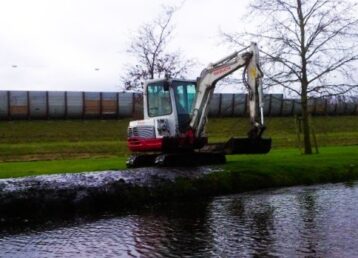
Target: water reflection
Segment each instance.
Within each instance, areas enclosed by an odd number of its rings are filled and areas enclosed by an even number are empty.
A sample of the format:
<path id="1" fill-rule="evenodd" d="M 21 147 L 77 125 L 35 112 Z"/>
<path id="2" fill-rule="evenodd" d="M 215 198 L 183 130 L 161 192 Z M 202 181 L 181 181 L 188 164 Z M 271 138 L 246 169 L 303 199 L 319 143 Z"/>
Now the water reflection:
<path id="1" fill-rule="evenodd" d="M 319 211 L 316 206 L 316 196 L 315 192 L 306 191 L 302 193 L 297 196 L 298 210 L 302 219 L 301 224 L 300 235 L 301 235 L 298 248 L 302 253 L 313 254 L 315 253 L 319 245 L 318 241 L 319 241 L 320 237 L 319 233 L 319 229 L 317 226 L 317 221 L 316 217 L 320 216 Z"/>
<path id="2" fill-rule="evenodd" d="M 293 257 L 311 256 L 326 257 L 358 257 L 358 184 L 351 185 L 337 184 L 317 186 L 289 188 L 219 197 L 208 201 L 177 204 L 158 209 L 148 210 L 135 214 L 110 215 L 73 222 L 63 222 L 49 226 L 36 227 L 20 232 L 0 232 L 0 257 L 151 257 L 272 257 L 276 256 Z"/>
<path id="3" fill-rule="evenodd" d="M 273 216 L 274 210 L 267 196 L 260 196 L 263 198 L 247 198 L 247 195 L 242 195 L 235 198 L 230 198 L 222 197 L 215 200 L 212 204 L 210 215 L 210 223 L 215 241 L 214 251 L 221 256 L 227 256 L 235 254 L 242 256 L 253 255 L 264 256 L 268 256 L 273 253 L 272 244 L 272 233 L 274 229 Z"/>
<path id="4" fill-rule="evenodd" d="M 171 206 L 159 212 L 145 216 L 140 216 L 136 227 L 133 232 L 135 240 L 136 249 L 141 250 L 140 253 L 144 257 L 156 257 L 161 256 L 165 257 L 170 256 L 177 257 L 181 257 L 186 255 L 191 256 L 199 256 L 205 253 L 208 245 L 212 240 L 209 231 L 210 227 L 207 223 L 206 215 L 208 202 L 198 202 L 193 205 L 188 203 Z"/>

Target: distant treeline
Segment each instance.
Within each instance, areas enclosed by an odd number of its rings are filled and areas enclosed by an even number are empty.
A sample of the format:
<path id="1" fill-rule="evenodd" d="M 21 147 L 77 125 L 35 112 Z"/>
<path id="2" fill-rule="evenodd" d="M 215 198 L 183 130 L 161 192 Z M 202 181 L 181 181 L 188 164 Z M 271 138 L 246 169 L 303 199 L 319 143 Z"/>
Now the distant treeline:
<path id="1" fill-rule="evenodd" d="M 139 118 L 142 116 L 143 104 L 142 93 L 114 92 L 69 92 L 47 91 L 0 91 L 0 119 L 4 120 L 21 119 L 56 119 L 79 118 L 98 118 L 109 119 L 131 117 Z M 246 116 L 248 113 L 248 94 L 214 94 L 209 106 L 209 116 L 216 117 Z M 309 109 L 312 115 L 358 115 L 358 102 L 356 97 L 349 100 L 321 98 L 312 98 L 309 102 Z M 290 116 L 301 113 L 300 103 L 299 99 L 285 99 L 282 94 L 268 94 L 264 96 L 265 103 L 264 110 L 265 116 Z"/>

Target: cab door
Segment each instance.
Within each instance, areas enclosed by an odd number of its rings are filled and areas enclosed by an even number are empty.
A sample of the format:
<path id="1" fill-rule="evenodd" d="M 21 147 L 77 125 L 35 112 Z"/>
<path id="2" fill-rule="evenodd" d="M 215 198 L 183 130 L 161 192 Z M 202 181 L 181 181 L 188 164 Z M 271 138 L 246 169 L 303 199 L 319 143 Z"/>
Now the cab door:
<path id="1" fill-rule="evenodd" d="M 189 81 L 173 81 L 172 88 L 174 93 L 176 113 L 177 113 L 178 129 L 180 133 L 184 133 L 188 130 L 192 112 L 193 106 L 195 100 L 196 94 L 196 86 L 195 82 Z"/>

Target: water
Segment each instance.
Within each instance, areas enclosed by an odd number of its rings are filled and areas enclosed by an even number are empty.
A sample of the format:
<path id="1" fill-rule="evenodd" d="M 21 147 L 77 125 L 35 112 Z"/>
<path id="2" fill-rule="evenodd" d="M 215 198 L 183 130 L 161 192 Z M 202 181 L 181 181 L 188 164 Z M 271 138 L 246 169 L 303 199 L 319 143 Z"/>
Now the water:
<path id="1" fill-rule="evenodd" d="M 93 218 L 79 218 L 74 220 L 51 222 L 38 226 L 29 226 L 25 229 L 4 230 L 0 232 L 0 257 L 190 257 L 250 257 L 254 256 L 307 257 L 358 257 L 358 183 L 349 185 L 345 184 L 332 184 L 316 186 L 287 188 L 254 192 L 229 196 L 218 197 L 208 201 L 185 203 L 144 210 L 135 214 L 108 214 Z"/>

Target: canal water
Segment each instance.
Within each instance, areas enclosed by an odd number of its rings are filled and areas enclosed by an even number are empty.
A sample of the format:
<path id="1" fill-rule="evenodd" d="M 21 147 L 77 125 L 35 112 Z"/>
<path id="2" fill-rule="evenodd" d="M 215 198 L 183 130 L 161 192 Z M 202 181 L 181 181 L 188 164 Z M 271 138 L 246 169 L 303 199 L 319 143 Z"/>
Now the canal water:
<path id="1" fill-rule="evenodd" d="M 0 257 L 254 257 L 358 257 L 358 182 L 349 184 L 330 184 L 314 186 L 305 186 L 259 191 L 234 195 L 217 197 L 209 200 L 167 205 L 163 207 L 146 208 L 140 211 L 126 214 L 107 214 L 89 218 L 80 218 L 61 221 L 49 221 L 40 225 L 29 225 L 20 229 L 13 228 L 0 230 Z"/>

